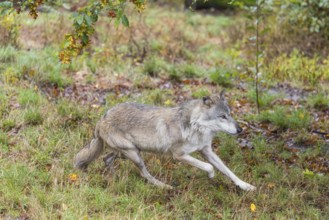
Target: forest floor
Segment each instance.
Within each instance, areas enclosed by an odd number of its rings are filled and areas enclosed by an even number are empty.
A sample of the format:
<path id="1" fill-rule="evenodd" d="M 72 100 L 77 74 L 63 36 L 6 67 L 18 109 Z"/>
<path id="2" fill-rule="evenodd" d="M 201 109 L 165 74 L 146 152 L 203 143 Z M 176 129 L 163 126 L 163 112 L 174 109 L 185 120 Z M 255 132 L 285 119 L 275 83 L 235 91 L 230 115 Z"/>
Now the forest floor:
<path id="1" fill-rule="evenodd" d="M 0 50 L 0 219 L 329 219 L 329 158 L 329 58 L 307 57 L 297 51 L 287 55 L 279 55 L 264 63 L 260 80 L 260 115 L 256 110 L 251 55 L 247 55 L 241 35 L 248 34 L 241 31 L 242 17 L 184 11 L 166 7 L 151 7 L 141 14 L 131 13 L 130 28 L 116 27 L 106 17 L 100 20 L 90 48 L 67 65 L 59 64 L 58 53 L 64 35 L 70 32 L 69 13 L 41 13 L 38 19 L 34 20 L 23 13 L 18 18 L 21 25 L 16 46 L 2 45 Z M 184 101 L 220 92 L 224 87 L 227 91 L 226 96 L 232 109 L 232 113 L 245 131 L 237 137 L 219 133 L 213 143 L 214 150 L 231 169 L 243 180 L 258 187 L 255 192 L 243 192 L 219 172 L 211 181 L 204 172 L 174 160 L 170 156 L 142 154 L 151 174 L 176 188 L 170 190 L 161 189 L 149 184 L 141 177 L 133 164 L 126 160 L 117 160 L 113 172 L 105 169 L 101 158 L 91 165 L 86 173 L 73 169 L 73 157 L 91 139 L 95 124 L 108 108 L 122 102 L 129 101 L 170 107 L 178 105 Z"/>

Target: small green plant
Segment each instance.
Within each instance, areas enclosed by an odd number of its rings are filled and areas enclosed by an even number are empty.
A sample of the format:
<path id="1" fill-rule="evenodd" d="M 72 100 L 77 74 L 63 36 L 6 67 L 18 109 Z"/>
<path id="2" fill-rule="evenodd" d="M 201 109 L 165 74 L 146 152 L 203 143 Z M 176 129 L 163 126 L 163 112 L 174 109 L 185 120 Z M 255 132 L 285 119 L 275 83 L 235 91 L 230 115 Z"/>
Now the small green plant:
<path id="1" fill-rule="evenodd" d="M 41 102 L 41 98 L 37 92 L 31 89 L 25 89 L 27 90 L 23 90 L 19 91 L 18 100 L 19 104 L 23 106 L 27 106 L 31 105 L 32 106 L 36 106 L 40 104 Z"/>
<path id="2" fill-rule="evenodd" d="M 43 117 L 39 110 L 35 108 L 31 108 L 33 109 L 29 109 L 25 112 L 24 116 L 24 120 L 27 124 L 32 125 L 37 125 L 42 124 L 43 120 Z"/>
<path id="3" fill-rule="evenodd" d="M 217 68 L 217 69 L 209 73 L 209 77 L 211 82 L 224 87 L 231 87 L 232 85 L 232 78 L 234 74 L 233 75 L 232 71 L 226 68 Z"/>
<path id="4" fill-rule="evenodd" d="M 84 116 L 82 111 L 80 111 L 79 107 L 78 107 L 73 103 L 66 100 L 61 100 L 63 101 L 60 101 L 57 107 L 58 114 L 63 117 L 67 117 L 71 118 L 71 119 L 76 121 L 77 120 L 81 120 Z"/>
<path id="5" fill-rule="evenodd" d="M 46 82 L 48 82 L 53 85 L 58 86 L 60 88 L 62 88 L 70 84 L 71 82 L 68 78 L 64 77 L 59 70 L 54 70 L 50 72 L 49 73 L 43 81 Z"/>
<path id="6" fill-rule="evenodd" d="M 2 128 L 4 131 L 8 131 L 10 130 L 16 126 L 15 121 L 10 119 L 7 119 L 3 120 L 2 124 Z"/>
<path id="7" fill-rule="evenodd" d="M 154 89 L 155 90 L 150 90 L 143 92 L 143 96 L 137 101 L 139 102 L 147 104 L 158 105 L 165 105 L 168 100 L 171 100 L 173 95 L 173 91 L 172 90 L 168 90 Z"/>
<path id="8" fill-rule="evenodd" d="M 324 110 L 329 108 L 329 97 L 322 93 L 314 95 L 308 97 L 307 102 L 310 107 L 315 108 L 320 110 Z"/>
<path id="9" fill-rule="evenodd" d="M 270 110 L 262 112 L 258 117 L 259 120 L 263 122 L 271 123 L 277 126 L 282 129 L 286 129 L 289 127 L 289 123 L 287 119 L 287 110 L 281 107 L 278 107 L 273 110 Z"/>
<path id="10" fill-rule="evenodd" d="M 291 115 L 289 120 L 290 126 L 291 128 L 296 129 L 301 129 L 303 128 L 308 129 L 310 125 L 311 121 L 311 116 L 309 112 L 302 108 L 295 111 L 293 111 Z"/>
<path id="11" fill-rule="evenodd" d="M 170 69 L 169 74 L 169 79 L 173 81 L 180 82 L 182 80 L 182 76 L 178 69 L 174 66 L 173 65 Z"/>
<path id="12" fill-rule="evenodd" d="M 0 47 L 0 62 L 4 64 L 7 63 L 11 63 L 15 61 L 16 61 L 17 52 L 18 52 L 15 47 L 8 45 L 10 46 Z M 0 68 L 2 68 L 1 66 Z"/>
<path id="13" fill-rule="evenodd" d="M 180 74 L 184 77 L 189 78 L 197 77 L 201 75 L 202 75 L 201 70 L 196 66 L 188 64 L 183 64 L 179 66 L 178 67 L 178 71 L 182 73 Z"/>
<path id="14" fill-rule="evenodd" d="M 8 145 L 9 141 L 8 139 L 8 135 L 5 133 L 1 131 L 0 132 L 0 145 Z"/>
<path id="15" fill-rule="evenodd" d="M 6 45 L 10 44 L 14 46 L 17 46 L 18 42 L 17 41 L 19 34 L 19 28 L 18 15 L 15 13 L 11 13 L 5 14 L 7 13 L 1 13 L 2 11 L 0 7 L 1 18 L 0 16 L 0 44 L 2 44 Z"/>
<path id="16" fill-rule="evenodd" d="M 13 67 L 10 67 L 6 68 L 3 72 L 2 79 L 5 80 L 3 81 L 9 84 L 15 84 L 19 81 L 21 76 L 20 75 L 18 71 Z"/>
<path id="17" fill-rule="evenodd" d="M 289 109 L 281 107 L 276 107 L 272 110 L 264 111 L 258 116 L 258 120 L 265 122 L 271 123 L 277 126 L 281 129 L 284 130 L 289 128 L 296 129 L 301 129 L 303 128 L 308 129 L 310 125 L 311 121 L 311 117 L 309 113 L 304 109 L 299 109 L 289 113 Z"/>
<path id="18" fill-rule="evenodd" d="M 261 94 L 260 92 L 258 99 L 259 97 L 259 106 L 262 107 L 270 107 L 272 102 L 277 99 L 282 97 L 282 94 L 271 94 L 267 92 L 262 92 Z M 255 101 L 256 97 L 255 90 L 249 90 L 247 94 L 248 99 L 251 101 Z"/>
<path id="19" fill-rule="evenodd" d="M 156 77 L 158 76 L 166 70 L 166 65 L 164 61 L 158 58 L 152 57 L 148 59 L 144 62 L 144 64 L 142 72 L 149 75 L 149 76 Z"/>
<path id="20" fill-rule="evenodd" d="M 192 97 L 195 98 L 200 98 L 211 95 L 210 91 L 206 88 L 201 88 L 197 90 L 192 92 Z"/>
<path id="21" fill-rule="evenodd" d="M 269 73 L 265 77 L 270 80 L 276 79 L 279 80 L 293 81 L 294 82 L 300 83 L 301 81 L 312 86 L 316 85 L 322 80 L 329 80 L 329 73 L 328 68 L 329 66 L 327 61 L 321 62 L 320 58 L 316 57 L 310 58 L 306 56 L 301 52 L 295 49 L 290 55 L 284 54 L 273 59 L 265 70 Z"/>
<path id="22" fill-rule="evenodd" d="M 8 99 L 6 95 L 0 92 L 0 116 L 4 114 L 8 111 Z"/>

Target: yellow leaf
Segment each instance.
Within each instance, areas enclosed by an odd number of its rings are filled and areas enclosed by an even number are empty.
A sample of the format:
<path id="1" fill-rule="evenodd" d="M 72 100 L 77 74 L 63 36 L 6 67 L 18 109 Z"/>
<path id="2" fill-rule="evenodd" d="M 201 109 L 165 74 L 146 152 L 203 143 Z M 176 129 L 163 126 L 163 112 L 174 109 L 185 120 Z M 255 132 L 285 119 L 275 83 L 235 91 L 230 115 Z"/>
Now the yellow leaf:
<path id="1" fill-rule="evenodd" d="M 274 188 L 275 187 L 275 183 L 271 183 L 273 182 L 269 183 L 268 183 L 267 187 L 270 189 Z"/>
<path id="2" fill-rule="evenodd" d="M 311 171 L 306 168 L 305 171 L 303 171 L 304 176 L 314 176 L 314 172 Z"/>
<path id="3" fill-rule="evenodd" d="M 62 210 L 64 210 L 64 211 L 68 209 L 68 206 L 64 203 L 62 203 Z"/>
<path id="4" fill-rule="evenodd" d="M 73 173 L 74 174 L 70 174 L 69 177 L 70 181 L 74 182 L 77 181 L 78 177 L 78 175 Z"/>
<path id="5" fill-rule="evenodd" d="M 302 120 L 305 116 L 303 113 L 300 113 L 299 116 Z"/>
<path id="6" fill-rule="evenodd" d="M 256 205 L 253 203 L 251 203 L 250 206 L 251 211 L 254 212 L 256 211 Z"/>
<path id="7" fill-rule="evenodd" d="M 169 100 L 167 100 L 163 103 L 167 106 L 171 106 L 172 105 L 172 101 L 168 99 Z"/>

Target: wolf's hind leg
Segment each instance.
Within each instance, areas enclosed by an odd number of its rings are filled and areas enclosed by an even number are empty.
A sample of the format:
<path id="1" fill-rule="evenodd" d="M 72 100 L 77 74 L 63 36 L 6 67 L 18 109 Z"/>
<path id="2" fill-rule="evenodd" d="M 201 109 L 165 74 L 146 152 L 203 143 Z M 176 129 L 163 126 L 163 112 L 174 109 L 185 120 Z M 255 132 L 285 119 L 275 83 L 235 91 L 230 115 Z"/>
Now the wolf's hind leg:
<path id="1" fill-rule="evenodd" d="M 106 167 L 112 171 L 113 171 L 113 164 L 115 160 L 118 156 L 119 153 L 117 152 L 112 152 L 108 154 L 103 158 L 103 162 L 104 161 Z"/>
<path id="2" fill-rule="evenodd" d="M 157 186 L 164 188 L 172 189 L 172 187 L 158 180 L 150 174 L 146 168 L 145 164 L 138 151 L 134 149 L 129 149 L 127 150 L 123 150 L 122 153 L 129 159 L 134 162 L 135 165 L 139 168 L 141 176 L 142 176 L 148 180 L 151 183 Z"/>

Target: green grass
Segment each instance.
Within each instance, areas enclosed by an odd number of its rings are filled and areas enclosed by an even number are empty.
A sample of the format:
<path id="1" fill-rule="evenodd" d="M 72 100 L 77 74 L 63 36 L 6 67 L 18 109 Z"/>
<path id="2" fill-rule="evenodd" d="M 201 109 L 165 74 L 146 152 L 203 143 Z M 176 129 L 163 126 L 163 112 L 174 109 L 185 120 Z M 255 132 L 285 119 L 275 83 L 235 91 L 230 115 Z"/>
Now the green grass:
<path id="1" fill-rule="evenodd" d="M 326 95 L 322 93 L 319 94 L 313 95 L 312 95 L 308 97 L 307 102 L 310 107 L 322 110 L 328 109 L 329 107 L 329 97 Z"/>
<path id="2" fill-rule="evenodd" d="M 19 91 L 18 98 L 18 103 L 22 106 L 37 106 L 41 104 L 41 96 L 35 91 L 31 89 L 26 89 L 28 90 L 23 90 Z"/>
<path id="3" fill-rule="evenodd" d="M 37 125 L 42 123 L 43 121 L 43 117 L 41 113 L 40 113 L 38 109 L 34 108 L 30 109 L 29 109 L 25 112 L 24 117 L 25 122 L 30 125 Z"/>
<path id="4" fill-rule="evenodd" d="M 232 86 L 232 82 L 234 75 L 233 77 L 232 71 L 226 68 L 221 68 L 210 72 L 209 77 L 211 82 L 212 82 L 224 87 L 228 87 Z"/>
<path id="5" fill-rule="evenodd" d="M 285 81 L 291 81 L 298 84 L 298 83 L 302 82 L 307 85 L 315 86 L 322 80 L 329 80 L 328 61 L 327 59 L 321 60 L 319 57 L 309 58 L 301 52 L 294 50 L 290 55 L 284 54 L 275 58 L 270 63 L 266 68 L 266 73 L 265 78 L 269 79 Z"/>
<path id="6" fill-rule="evenodd" d="M 272 106 L 273 101 L 274 101 L 283 97 L 283 94 L 277 93 L 279 94 L 272 94 L 265 91 L 261 91 L 258 96 L 259 102 L 259 106 L 262 107 L 267 108 Z M 249 88 L 249 90 L 247 94 L 247 98 L 251 101 L 254 102 L 256 102 L 256 93 L 254 88 Z"/>
<path id="7" fill-rule="evenodd" d="M 276 107 L 272 110 L 263 111 L 258 117 L 258 121 L 270 123 L 276 126 L 280 129 L 284 130 L 289 128 L 294 129 L 309 129 L 310 125 L 312 119 L 308 111 L 304 109 L 300 109 L 290 112 L 289 109 L 282 107 Z"/>
<path id="8" fill-rule="evenodd" d="M 225 40 L 225 27 L 235 22 L 235 17 L 208 15 L 150 6 L 141 16 L 131 12 L 131 29 L 117 28 L 108 24 L 107 18 L 101 18 L 97 26 L 93 46 L 68 65 L 60 65 L 57 55 L 60 48 L 60 40 L 68 29 L 67 24 L 61 24 L 61 15 L 66 19 L 70 15 L 54 13 L 41 14 L 37 20 L 22 19 L 22 28 L 36 28 L 35 36 L 43 36 L 42 27 L 47 27 L 46 31 L 55 30 L 47 39 L 47 46 L 27 50 L 24 44 L 20 47 L 0 46 L 0 140 L 0 219 L 28 218 L 33 219 L 274 219 L 327 219 L 329 211 L 327 194 L 329 175 L 318 167 L 318 162 L 327 157 L 327 143 L 320 137 L 314 137 L 309 131 L 314 128 L 324 130 L 328 128 L 329 122 L 325 120 L 317 122 L 313 119 L 312 111 L 322 112 L 326 107 L 327 96 L 323 94 L 312 96 L 295 106 L 279 106 L 275 100 L 283 97 L 263 92 L 260 97 L 262 112 L 258 116 L 253 114 L 254 94 L 237 87 L 239 80 L 251 80 L 243 69 L 250 63 L 237 45 L 228 45 L 224 48 L 218 44 Z M 232 102 L 234 118 L 244 118 L 243 114 L 251 114 L 245 117 L 246 124 L 269 124 L 278 128 L 273 138 L 250 128 L 245 128 L 246 134 L 235 136 L 220 134 L 214 140 L 214 150 L 238 177 L 258 187 L 256 192 L 242 192 L 233 183 L 217 171 L 214 179 L 210 180 L 205 172 L 174 160 L 171 156 L 142 153 L 150 173 L 168 184 L 175 186 L 174 190 L 160 189 L 149 184 L 140 176 L 136 167 L 129 160 L 119 159 L 115 164 L 113 173 L 106 171 L 101 158 L 91 165 L 86 173 L 73 169 L 73 157 L 92 137 L 95 124 L 107 109 L 119 103 L 129 101 L 166 106 L 175 106 L 183 100 L 203 97 L 220 91 L 225 86 L 229 86 L 228 97 L 232 94 L 241 107 Z M 266 66 L 267 74 L 262 80 L 296 79 L 311 80 L 312 85 L 318 79 L 326 79 L 326 63 L 313 63 L 319 60 L 298 55 L 275 58 L 272 65 Z M 287 148 L 285 141 L 290 134 L 294 142 L 301 145 L 308 143 L 306 151 L 294 152 Z M 147 52 L 143 61 L 139 56 L 135 45 L 129 38 L 134 38 L 138 45 L 146 48 Z M 239 138 L 247 139 L 253 149 L 239 147 Z M 97 105 L 100 101 L 95 93 L 103 93 L 104 103 Z M 21 35 L 21 42 L 34 39 L 29 35 Z M 306 70 L 317 70 L 321 72 L 308 76 Z M 251 212 L 250 204 L 256 204 L 256 212 Z M 195 157 L 204 160 L 196 152 Z M 305 174 L 307 169 L 314 173 Z M 303 69 L 303 62 L 309 68 Z"/>

